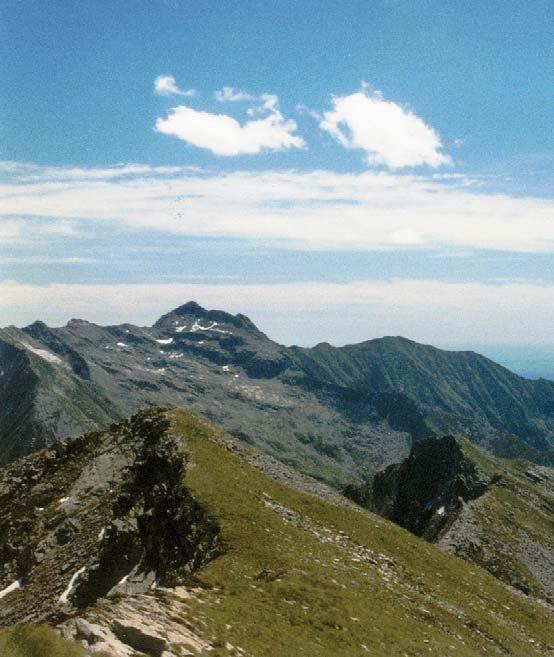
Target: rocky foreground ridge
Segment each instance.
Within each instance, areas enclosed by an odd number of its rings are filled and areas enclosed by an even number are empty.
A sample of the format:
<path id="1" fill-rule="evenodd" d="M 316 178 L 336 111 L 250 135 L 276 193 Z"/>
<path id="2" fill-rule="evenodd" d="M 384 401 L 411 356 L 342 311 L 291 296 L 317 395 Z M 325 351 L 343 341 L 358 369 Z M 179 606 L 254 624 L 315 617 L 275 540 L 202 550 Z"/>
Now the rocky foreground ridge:
<path id="1" fill-rule="evenodd" d="M 195 655 L 266 657 L 349 657 L 353 655 L 430 656 L 503 654 L 523 657 L 554 654 L 549 628 L 552 617 L 547 605 L 513 590 L 480 568 L 440 550 L 391 523 L 356 506 L 331 489 L 287 467 L 187 412 L 154 410 L 142 412 L 105 430 L 65 441 L 0 470 L 0 626 L 41 621 L 57 628 L 64 636 L 78 642 L 89 655 L 172 657 Z"/>

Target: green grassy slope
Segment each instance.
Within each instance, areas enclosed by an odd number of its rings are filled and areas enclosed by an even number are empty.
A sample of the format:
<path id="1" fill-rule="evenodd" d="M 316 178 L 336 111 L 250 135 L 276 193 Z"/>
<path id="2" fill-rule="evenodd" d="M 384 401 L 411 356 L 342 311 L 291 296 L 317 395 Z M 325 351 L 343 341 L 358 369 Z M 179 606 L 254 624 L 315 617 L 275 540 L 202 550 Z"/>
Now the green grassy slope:
<path id="1" fill-rule="evenodd" d="M 174 414 L 174 426 L 191 464 L 186 476 L 186 487 L 220 524 L 227 551 L 196 574 L 204 590 L 187 621 L 204 629 L 205 637 L 216 645 L 213 656 L 243 654 L 258 657 L 353 657 L 360 655 L 411 657 L 456 655 L 466 657 L 500 654 L 524 657 L 549 654 L 551 617 L 545 608 L 513 592 L 484 570 L 444 553 L 389 522 L 348 507 L 338 507 L 276 483 L 228 451 L 223 444 L 223 433 L 191 414 L 179 411 Z"/>
<path id="2" fill-rule="evenodd" d="M 444 415 L 488 424 L 496 430 L 513 434 L 523 439 L 529 447 L 540 452 L 551 452 L 554 448 L 554 382 L 543 380 L 531 381 L 517 375 L 481 355 L 467 351 L 447 351 L 399 337 L 387 337 L 338 348 L 323 343 L 311 349 L 295 347 L 291 350 L 300 366 L 313 377 L 322 382 L 374 393 L 401 392 L 432 412 L 429 419 L 441 433 L 449 430 Z"/>

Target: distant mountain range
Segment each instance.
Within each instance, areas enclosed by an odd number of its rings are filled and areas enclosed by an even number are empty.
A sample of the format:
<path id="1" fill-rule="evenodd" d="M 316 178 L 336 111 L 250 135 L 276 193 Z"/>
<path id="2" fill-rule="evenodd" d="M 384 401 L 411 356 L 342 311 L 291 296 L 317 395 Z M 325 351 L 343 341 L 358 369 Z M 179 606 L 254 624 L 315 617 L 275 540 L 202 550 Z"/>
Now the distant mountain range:
<path id="1" fill-rule="evenodd" d="M 130 324 L 102 327 L 83 320 L 72 320 L 63 328 L 50 328 L 40 321 L 22 329 L 10 327 L 0 330 L 0 462 L 7 462 L 47 445 L 57 438 L 101 427 L 148 406 L 184 406 L 224 426 L 231 433 L 311 475 L 340 487 L 370 477 L 377 471 L 408 456 L 412 442 L 447 433 L 462 435 L 499 456 L 523 457 L 542 464 L 554 463 L 554 381 L 525 379 L 475 353 L 446 351 L 398 337 L 387 337 L 338 348 L 322 343 L 311 349 L 278 345 L 267 337 L 246 316 L 205 309 L 191 301 L 161 317 L 152 327 L 138 327 Z"/>

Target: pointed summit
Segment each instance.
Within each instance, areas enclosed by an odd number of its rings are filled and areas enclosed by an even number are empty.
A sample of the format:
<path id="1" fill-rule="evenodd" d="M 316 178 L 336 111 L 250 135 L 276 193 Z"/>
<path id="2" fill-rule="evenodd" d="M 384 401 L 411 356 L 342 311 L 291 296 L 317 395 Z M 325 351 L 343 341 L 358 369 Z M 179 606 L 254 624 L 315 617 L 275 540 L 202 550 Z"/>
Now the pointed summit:
<path id="1" fill-rule="evenodd" d="M 234 327 L 259 332 L 257 328 L 249 318 L 241 314 L 233 315 L 221 310 L 208 310 L 196 302 L 191 300 L 162 316 L 154 325 L 156 328 L 165 327 L 183 319 L 196 320 L 202 320 L 230 325 Z"/>
<path id="2" fill-rule="evenodd" d="M 208 312 L 205 308 L 201 306 L 195 301 L 192 300 L 178 307 L 172 311 L 174 314 L 188 316 L 192 315 L 202 317 Z"/>

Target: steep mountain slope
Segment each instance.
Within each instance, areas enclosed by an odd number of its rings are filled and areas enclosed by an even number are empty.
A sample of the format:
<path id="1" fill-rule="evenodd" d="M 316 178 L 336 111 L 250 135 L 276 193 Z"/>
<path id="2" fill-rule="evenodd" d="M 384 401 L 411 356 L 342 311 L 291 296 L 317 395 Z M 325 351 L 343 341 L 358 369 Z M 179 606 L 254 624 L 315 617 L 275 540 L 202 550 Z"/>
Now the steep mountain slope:
<path id="1" fill-rule="evenodd" d="M 328 488 L 283 466 L 189 413 L 150 410 L 101 432 L 65 442 L 0 470 L 0 623 L 46 621 L 60 628 L 65 637 L 79 640 L 90 655 L 102 650 L 118 657 L 196 655 L 264 657 L 318 657 L 456 655 L 468 657 L 496 654 L 530 657 L 553 654 L 550 613 L 545 607 L 513 591 L 486 572 L 428 544 L 387 521 L 353 506 Z"/>
<path id="2" fill-rule="evenodd" d="M 373 482 L 373 495 L 357 493 L 373 508 L 386 517 L 443 548 L 482 566 L 507 583 L 525 592 L 554 602 L 554 469 L 531 465 L 527 462 L 499 459 L 483 452 L 466 440 L 446 437 L 441 439 L 426 440 L 415 444 L 408 459 L 377 474 Z"/>
<path id="3" fill-rule="evenodd" d="M 461 434 L 499 454 L 514 455 L 545 463 L 551 462 L 554 421 L 554 382 L 528 381 L 475 354 L 446 352 L 398 338 L 385 338 L 342 348 L 319 345 L 313 349 L 287 348 L 272 342 L 244 316 L 206 310 L 192 301 L 163 316 L 153 327 L 120 326 L 100 327 L 81 320 L 73 320 L 64 327 L 52 329 L 37 321 L 24 329 L 8 328 L 0 333 L 0 406 L 0 463 L 48 443 L 53 438 L 96 427 L 146 407 L 160 405 L 186 405 L 208 419 L 224 424 L 230 432 L 302 470 L 341 487 L 407 456 L 411 442 L 448 431 Z"/>
<path id="4" fill-rule="evenodd" d="M 108 424 L 111 420 L 122 416 L 121 412 L 107 398 L 103 390 L 92 381 L 85 361 L 59 340 L 52 340 L 45 344 L 42 340 L 33 339 L 30 334 L 11 328 L 0 331 L 0 463 L 6 462 L 47 445 L 57 438 Z"/>
<path id="5" fill-rule="evenodd" d="M 442 350 L 398 337 L 388 337 L 338 348 L 323 343 L 311 349 L 293 348 L 302 369 L 321 382 L 332 382 L 346 388 L 380 394 L 400 393 L 417 404 L 429 428 L 439 434 L 454 432 L 466 435 L 480 444 L 502 456 L 536 456 L 536 452 L 552 451 L 554 444 L 554 382 L 543 380 L 527 380 L 473 352 L 455 352 Z M 514 440 L 514 436 L 522 439 L 526 444 Z"/>

